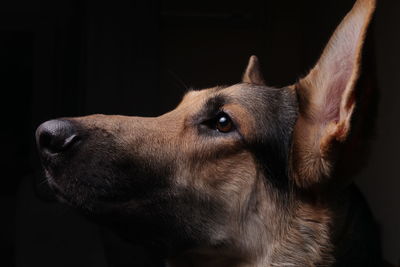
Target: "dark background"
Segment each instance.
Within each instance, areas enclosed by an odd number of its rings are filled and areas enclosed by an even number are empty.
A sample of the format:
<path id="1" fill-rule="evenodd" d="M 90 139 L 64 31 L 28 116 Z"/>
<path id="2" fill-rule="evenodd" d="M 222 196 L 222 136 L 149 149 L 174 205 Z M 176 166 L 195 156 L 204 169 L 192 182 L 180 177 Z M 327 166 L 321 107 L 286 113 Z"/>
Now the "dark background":
<path id="1" fill-rule="evenodd" d="M 34 130 L 42 121 L 63 116 L 74 116 L 97 113 L 152 116 L 161 114 L 173 108 L 187 89 L 238 83 L 250 55 L 255 54 L 260 58 L 264 75 L 269 85 L 280 86 L 292 83 L 315 63 L 325 43 L 336 26 L 353 4 L 353 0 L 317 0 L 295 1 L 284 0 L 216 1 L 139 0 L 127 1 L 62 0 L 58 1 L 42 0 L 0 1 L 0 108 L 1 112 L 0 153 L 1 178 L 0 189 L 0 266 L 131 266 L 147 256 L 143 252 L 133 254 L 130 246 L 105 230 L 87 221 L 66 207 L 54 202 L 41 174 L 34 143 Z M 393 264 L 400 264 L 400 177 L 399 173 L 400 129 L 400 0 L 380 0 L 375 20 L 370 32 L 365 60 L 369 66 L 363 74 L 367 77 L 368 99 L 374 112 L 368 114 L 367 120 L 376 120 L 368 164 L 356 176 L 356 180 L 365 194 L 381 227 L 384 257 Z"/>

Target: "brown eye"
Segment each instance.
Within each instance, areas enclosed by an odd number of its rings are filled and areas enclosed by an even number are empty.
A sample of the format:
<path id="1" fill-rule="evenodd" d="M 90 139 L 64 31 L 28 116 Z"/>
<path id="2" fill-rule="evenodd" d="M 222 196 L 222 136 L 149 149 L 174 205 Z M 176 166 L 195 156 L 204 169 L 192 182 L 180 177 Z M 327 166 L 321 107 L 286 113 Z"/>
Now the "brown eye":
<path id="1" fill-rule="evenodd" d="M 224 113 L 222 113 L 217 117 L 216 124 L 216 129 L 220 132 L 225 133 L 229 132 L 233 129 L 233 125 L 232 121 L 228 115 Z"/>

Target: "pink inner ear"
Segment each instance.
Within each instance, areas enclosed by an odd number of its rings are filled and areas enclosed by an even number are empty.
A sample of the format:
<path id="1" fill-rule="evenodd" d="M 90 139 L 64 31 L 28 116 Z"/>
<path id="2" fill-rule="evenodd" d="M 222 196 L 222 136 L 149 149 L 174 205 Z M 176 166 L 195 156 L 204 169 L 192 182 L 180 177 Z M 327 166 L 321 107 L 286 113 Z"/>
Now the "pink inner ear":
<path id="1" fill-rule="evenodd" d="M 338 122 L 340 119 L 340 109 L 342 101 L 347 101 L 343 98 L 351 92 L 345 92 L 347 91 L 354 90 L 352 84 L 355 78 L 355 72 L 357 72 L 357 48 L 360 44 L 361 38 L 361 34 L 353 29 L 348 29 L 346 34 L 334 40 L 332 48 L 330 47 L 334 52 L 327 55 L 325 59 L 323 68 L 325 80 L 322 81 L 326 95 L 325 95 L 322 108 L 323 110 L 321 119 L 326 123 L 331 122 Z"/>
<path id="2" fill-rule="evenodd" d="M 327 79 L 334 79 L 331 83 L 329 87 L 328 92 L 325 98 L 323 109 L 324 109 L 323 113 L 323 120 L 327 123 L 332 121 L 337 122 L 340 120 L 340 107 L 343 96 L 348 83 L 352 74 L 352 70 L 346 67 L 335 71 L 336 75 L 333 75 Z M 334 65 L 339 65 L 338 63 Z"/>

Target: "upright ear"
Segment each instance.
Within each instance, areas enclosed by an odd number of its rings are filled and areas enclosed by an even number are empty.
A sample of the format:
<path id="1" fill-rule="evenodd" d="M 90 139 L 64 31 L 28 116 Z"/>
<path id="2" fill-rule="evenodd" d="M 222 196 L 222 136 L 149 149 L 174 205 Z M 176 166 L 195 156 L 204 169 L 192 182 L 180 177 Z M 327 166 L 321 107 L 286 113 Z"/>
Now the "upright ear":
<path id="1" fill-rule="evenodd" d="M 258 59 L 255 55 L 252 55 L 249 60 L 247 67 L 244 74 L 243 73 L 242 82 L 246 83 L 258 85 L 265 85 L 265 83 L 262 75 L 261 72 L 259 64 Z"/>
<path id="2" fill-rule="evenodd" d="M 355 106 L 354 86 L 359 75 L 359 68 L 361 56 L 361 51 L 367 28 L 375 8 L 375 0 L 357 0 L 351 11 L 346 16 L 338 27 L 329 41 L 316 65 L 305 78 L 301 79 L 295 86 L 296 93 L 299 101 L 299 116 L 295 126 L 293 138 L 292 167 L 294 178 L 297 185 L 301 187 L 308 187 L 325 180 L 330 175 L 333 163 L 333 153 L 337 144 L 344 141 L 349 133 L 351 117 Z"/>

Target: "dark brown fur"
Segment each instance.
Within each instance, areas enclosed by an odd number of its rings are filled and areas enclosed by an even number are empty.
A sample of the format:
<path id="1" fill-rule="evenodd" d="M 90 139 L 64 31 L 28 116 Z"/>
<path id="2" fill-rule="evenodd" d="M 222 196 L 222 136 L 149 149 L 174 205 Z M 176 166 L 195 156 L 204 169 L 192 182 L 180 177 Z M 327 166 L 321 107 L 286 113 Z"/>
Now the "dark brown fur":
<path id="1" fill-rule="evenodd" d="M 95 216 L 102 216 L 118 228 L 126 238 L 139 243 L 160 255 L 172 266 L 378 266 L 379 254 L 374 223 L 363 198 L 354 186 L 338 186 L 332 172 L 337 145 L 345 140 L 350 128 L 350 119 L 354 107 L 353 90 L 358 74 L 361 48 L 367 26 L 374 8 L 374 0 L 358 0 L 353 9 L 338 28 L 315 68 L 295 85 L 277 89 L 266 86 L 258 67 L 257 57 L 252 56 L 241 84 L 188 92 L 175 110 L 155 118 L 94 115 L 86 117 L 62 119 L 72 125 L 79 140 L 67 150 L 57 153 L 48 153 L 41 147 L 43 164 L 50 184 L 61 199 Z M 222 112 L 228 114 L 234 126 L 231 131 L 223 132 L 216 129 L 216 120 Z M 37 136 L 40 144 L 43 129 L 39 128 Z"/>

